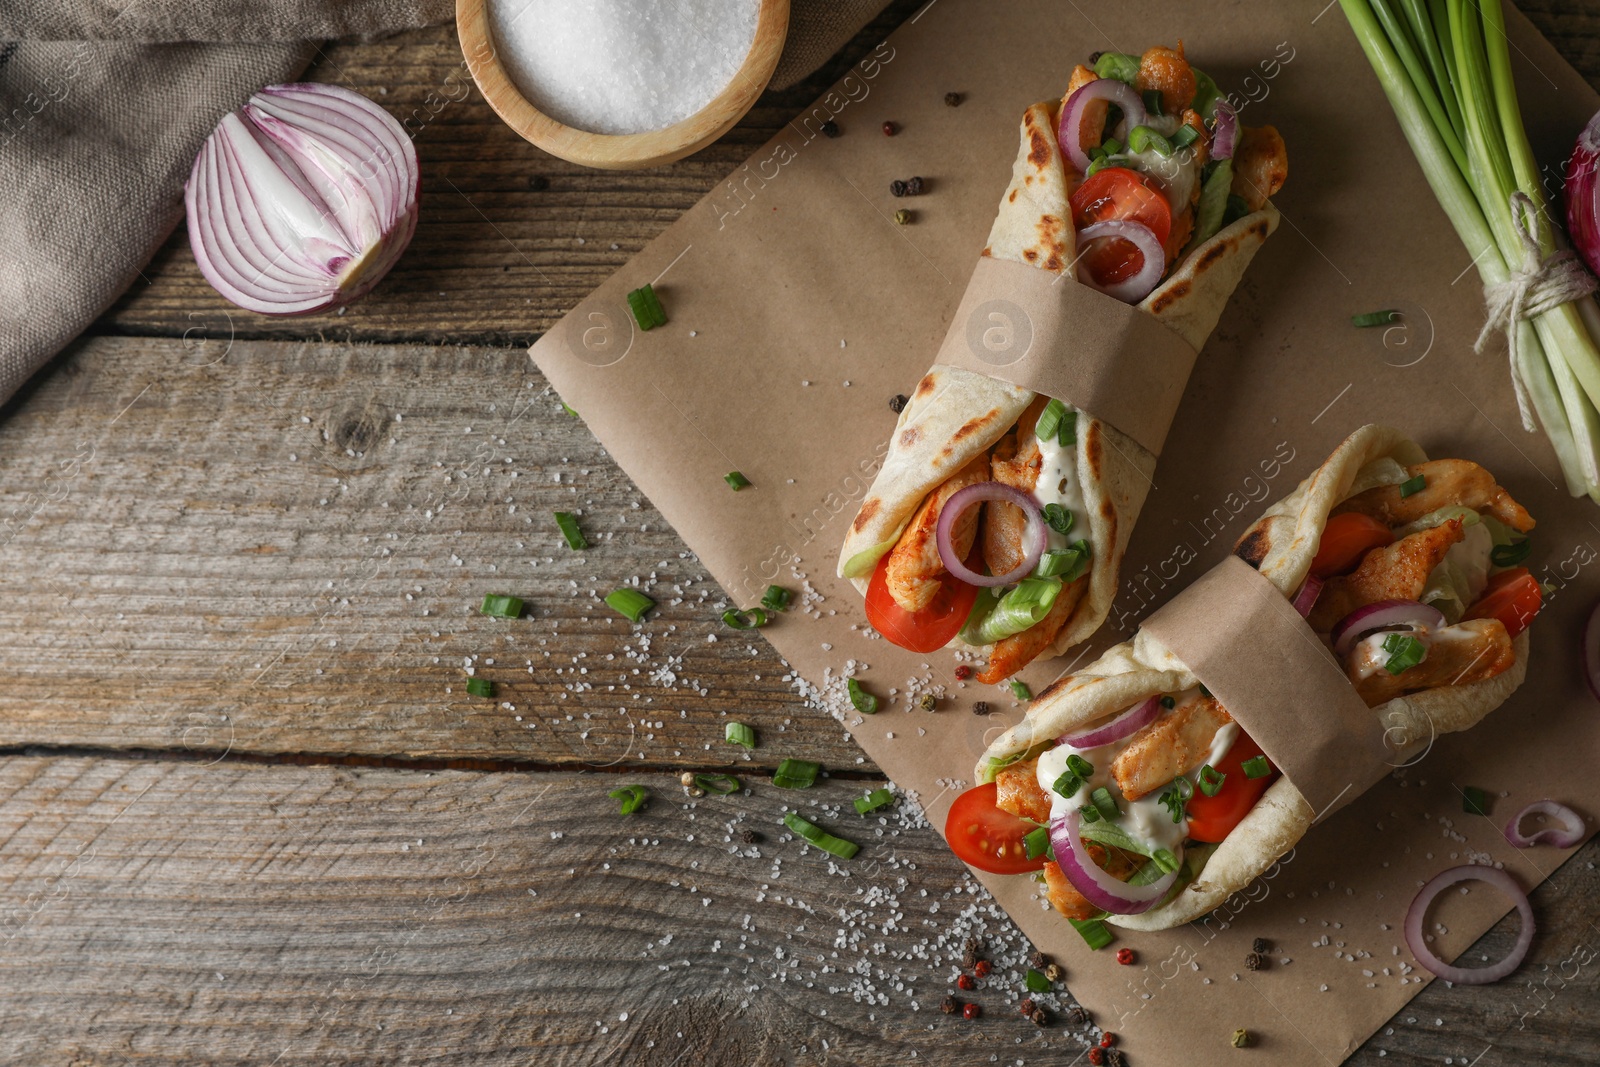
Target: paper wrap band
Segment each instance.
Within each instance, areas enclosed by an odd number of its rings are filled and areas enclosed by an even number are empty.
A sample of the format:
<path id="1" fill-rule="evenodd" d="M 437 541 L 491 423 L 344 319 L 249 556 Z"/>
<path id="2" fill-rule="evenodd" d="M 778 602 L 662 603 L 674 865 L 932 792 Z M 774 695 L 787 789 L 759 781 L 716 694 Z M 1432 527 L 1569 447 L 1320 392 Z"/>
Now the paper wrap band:
<path id="1" fill-rule="evenodd" d="M 980 257 L 936 360 L 1067 402 L 1125 433 L 1154 454 L 1159 455 L 1198 353 L 1188 342 L 1149 313 L 1060 275 L 1021 262 Z"/>
<path id="2" fill-rule="evenodd" d="M 1351 685 L 1327 647 L 1279 590 L 1243 560 L 1231 555 L 1144 621 L 1140 629 L 1181 659 L 1302 794 L 1320 819 L 1354 799 L 1392 768 L 1380 722 Z"/>

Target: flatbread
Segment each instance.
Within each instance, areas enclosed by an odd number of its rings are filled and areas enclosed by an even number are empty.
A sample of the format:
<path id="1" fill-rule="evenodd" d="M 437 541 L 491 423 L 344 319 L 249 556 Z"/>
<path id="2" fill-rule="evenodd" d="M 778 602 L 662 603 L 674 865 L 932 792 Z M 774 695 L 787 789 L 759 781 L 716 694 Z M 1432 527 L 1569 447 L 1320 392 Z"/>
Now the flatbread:
<path id="1" fill-rule="evenodd" d="M 1002 381 L 946 365 L 935 365 L 919 382 L 897 422 L 886 457 L 841 546 L 837 573 L 853 580 L 863 595 L 877 561 L 892 548 L 924 497 L 978 455 L 992 448 L 1015 424 L 1036 394 Z M 1092 636 L 1109 614 L 1117 589 L 1123 555 L 1152 478 L 1157 457 L 1117 429 L 1089 416 L 1078 420 L 1077 465 L 1094 556 L 1088 588 L 1054 642 L 1055 655 Z M 1029 264 L 1061 275 L 1076 257 L 1068 199 L 1075 174 L 1064 163 L 1056 137 L 1057 101 L 1029 106 L 1022 119 L 1019 154 L 982 255 Z M 1159 318 L 1198 350 L 1204 344 L 1252 258 L 1278 223 L 1278 212 L 1271 204 L 1238 220 L 1186 254 L 1139 307 Z"/>
<path id="2" fill-rule="evenodd" d="M 1329 514 L 1339 503 L 1370 484 L 1374 462 L 1391 460 L 1403 467 L 1427 460 L 1421 448 L 1396 430 L 1370 424 L 1352 433 L 1316 471 L 1248 528 L 1235 546 L 1235 554 L 1258 568 L 1287 598 L 1294 594 L 1307 576 Z M 1036 697 L 1023 720 L 994 741 L 979 764 L 980 779 L 989 758 L 1003 758 L 1091 724 L 1156 695 L 1181 691 L 1200 684 L 1188 668 L 1160 643 L 1142 633 L 1114 647 L 1081 672 L 1058 680 Z M 1203 916 L 1252 883 L 1297 842 L 1311 825 L 1314 810 L 1287 778 L 1280 778 L 1210 857 L 1199 878 L 1170 901 L 1139 915 L 1108 917 L 1108 921 L 1131 929 L 1168 929 Z M 1392 738 L 1410 738 L 1410 744 L 1400 746 L 1394 762 L 1403 763 L 1438 735 L 1468 729 L 1506 700 L 1525 678 L 1529 644 L 1526 630 L 1514 639 L 1515 665 L 1494 678 L 1470 684 L 1436 688 L 1397 698 L 1371 710 Z"/>

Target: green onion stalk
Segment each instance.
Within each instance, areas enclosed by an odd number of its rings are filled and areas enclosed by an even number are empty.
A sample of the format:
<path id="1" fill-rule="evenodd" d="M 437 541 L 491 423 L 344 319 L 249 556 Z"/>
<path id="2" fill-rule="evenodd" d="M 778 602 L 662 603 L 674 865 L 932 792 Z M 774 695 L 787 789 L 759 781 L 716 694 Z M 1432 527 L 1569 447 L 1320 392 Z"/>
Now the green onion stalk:
<path id="1" fill-rule="evenodd" d="M 1512 76 L 1503 12 L 1499 0 L 1340 0 L 1341 6 L 1381 84 L 1429 184 L 1472 258 L 1486 288 L 1502 284 L 1521 268 L 1527 250 L 1512 214 L 1511 196 L 1520 190 L 1535 209 L 1527 224 L 1540 245 L 1540 258 L 1555 251 L 1554 226 L 1536 224 L 1549 213 L 1520 114 Z M 1584 296 L 1513 324 L 1517 376 L 1555 451 L 1570 493 L 1600 501 L 1600 351 L 1594 339 L 1600 332 L 1600 311 Z"/>

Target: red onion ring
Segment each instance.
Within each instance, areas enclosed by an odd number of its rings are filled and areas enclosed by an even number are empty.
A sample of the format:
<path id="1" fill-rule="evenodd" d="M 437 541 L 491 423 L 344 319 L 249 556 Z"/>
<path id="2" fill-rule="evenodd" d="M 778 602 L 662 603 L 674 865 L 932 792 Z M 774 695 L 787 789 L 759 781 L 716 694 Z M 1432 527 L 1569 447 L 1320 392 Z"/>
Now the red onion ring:
<path id="1" fill-rule="evenodd" d="M 1529 804 L 1516 814 L 1505 827 L 1504 835 L 1509 844 L 1519 848 L 1528 848 L 1540 843 L 1548 843 L 1559 848 L 1570 848 L 1582 842 L 1586 834 L 1586 826 L 1582 817 L 1572 809 L 1553 800 L 1545 799 Z M 1542 814 L 1563 821 L 1566 829 L 1550 826 L 1529 835 L 1524 835 L 1520 828 L 1525 818 L 1537 814 Z"/>
<path id="2" fill-rule="evenodd" d="M 1293 605 L 1297 612 L 1304 618 L 1308 618 L 1325 584 L 1325 580 L 1314 575 L 1308 575 L 1293 601 Z"/>
<path id="3" fill-rule="evenodd" d="M 1121 130 L 1144 124 L 1147 114 L 1141 96 L 1127 83 L 1115 78 L 1101 78 L 1087 83 L 1071 94 L 1063 108 L 1058 128 L 1058 141 L 1062 150 L 1080 174 L 1086 173 L 1091 162 L 1082 145 L 1082 122 L 1087 104 L 1098 99 L 1117 105 L 1124 116 L 1116 129 Z"/>
<path id="4" fill-rule="evenodd" d="M 1238 124 L 1236 110 L 1224 99 L 1219 98 L 1215 105 L 1213 138 L 1210 148 L 1210 158 L 1218 160 L 1229 159 L 1234 155 L 1238 134 Z"/>
<path id="5" fill-rule="evenodd" d="M 1447 620 L 1437 608 L 1411 600 L 1391 599 L 1370 604 L 1352 611 L 1335 625 L 1330 635 L 1335 653 L 1341 657 L 1347 655 L 1357 642 L 1376 633 L 1388 630 L 1435 629 L 1445 626 Z"/>
<path id="6" fill-rule="evenodd" d="M 1425 884 L 1410 906 L 1405 919 L 1404 932 L 1408 946 L 1420 964 L 1435 975 L 1452 983 L 1470 985 L 1492 983 L 1512 973 L 1526 956 L 1535 934 L 1534 916 L 1527 895 L 1509 874 L 1497 868 L 1479 865 L 1463 865 L 1443 871 Z M 1499 890 L 1515 904 L 1521 920 L 1518 938 L 1511 951 L 1504 959 L 1487 967 L 1466 969 L 1446 964 L 1427 947 L 1423 931 L 1423 920 L 1428 907 L 1443 890 L 1460 882 L 1471 880 L 1481 881 Z"/>
<path id="7" fill-rule="evenodd" d="M 1121 740 L 1159 717 L 1161 711 L 1160 696 L 1153 696 L 1145 701 L 1125 711 L 1106 723 L 1074 734 L 1061 735 L 1058 742 L 1080 750 L 1095 748 Z"/>
<path id="8" fill-rule="evenodd" d="M 1100 284 L 1090 277 L 1079 278 L 1084 284 L 1126 303 L 1137 303 L 1150 293 L 1160 281 L 1165 269 L 1165 250 L 1151 229 L 1143 224 L 1132 220 L 1109 220 L 1092 224 L 1076 232 L 1080 248 L 1091 241 L 1106 238 L 1120 238 L 1133 244 L 1143 256 L 1143 263 L 1138 272 L 1123 281 L 1107 285 Z"/>
<path id="9" fill-rule="evenodd" d="M 1600 602 L 1597 602 L 1585 625 L 1582 637 L 1582 654 L 1584 671 L 1588 685 L 1593 695 L 1600 701 Z"/>
<path id="10" fill-rule="evenodd" d="M 1048 542 L 1048 531 L 1040 506 L 1030 494 L 997 481 L 985 481 L 966 486 L 952 495 L 942 507 L 936 526 L 936 544 L 942 562 L 949 573 L 960 580 L 979 587 L 997 587 L 1015 583 L 1032 573 Z M 969 568 L 953 549 L 952 532 L 955 521 L 969 508 L 984 501 L 998 501 L 1021 507 L 1028 521 L 1024 533 L 1024 557 L 1022 563 L 1012 571 L 998 576 L 983 575 Z"/>
<path id="11" fill-rule="evenodd" d="M 1101 869 L 1088 854 L 1079 835 L 1080 813 L 1074 808 L 1060 818 L 1051 821 L 1049 834 L 1055 856 L 1064 873 L 1076 889 L 1095 906 L 1113 914 L 1139 914 L 1152 908 L 1164 898 L 1178 876 L 1176 870 L 1147 885 L 1134 886 L 1116 879 Z"/>

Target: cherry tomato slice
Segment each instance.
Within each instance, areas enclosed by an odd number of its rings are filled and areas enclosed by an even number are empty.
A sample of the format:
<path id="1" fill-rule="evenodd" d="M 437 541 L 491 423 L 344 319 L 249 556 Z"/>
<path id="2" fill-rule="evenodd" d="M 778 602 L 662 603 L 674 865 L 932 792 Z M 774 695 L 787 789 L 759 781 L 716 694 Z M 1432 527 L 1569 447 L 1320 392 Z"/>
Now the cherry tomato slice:
<path id="1" fill-rule="evenodd" d="M 1164 247 L 1169 237 L 1172 221 L 1171 207 L 1164 194 L 1147 176 L 1127 168 L 1108 166 L 1088 178 L 1068 197 L 1075 228 L 1080 229 L 1098 222 L 1116 220 L 1134 221 L 1147 226 Z M 1112 284 L 1131 278 L 1143 265 L 1143 254 L 1130 242 L 1116 237 L 1092 241 L 1081 250 L 1082 262 L 1092 277 L 1102 284 Z"/>
<path id="2" fill-rule="evenodd" d="M 1325 578 L 1346 573 L 1356 568 L 1369 550 L 1390 545 L 1395 538 L 1388 526 L 1376 519 L 1363 514 L 1351 512 L 1332 516 L 1327 521 L 1311 566 L 1311 574 L 1319 578 Z"/>
<path id="3" fill-rule="evenodd" d="M 933 652 L 947 645 L 961 629 L 970 614 L 978 593 L 977 587 L 948 575 L 942 576 L 940 591 L 927 607 L 914 613 L 906 611 L 894 600 L 887 587 L 886 571 L 889 557 L 887 553 L 879 562 L 870 581 L 865 604 L 868 621 L 879 633 L 898 646 L 917 653 Z M 965 564 L 975 571 L 982 566 L 982 555 L 976 548 Z"/>
<path id="4" fill-rule="evenodd" d="M 996 874 L 1021 874 L 1042 870 L 1048 859 L 1044 853 L 1031 860 L 1027 858 L 1023 838 L 1037 828 L 1037 824 L 1010 814 L 997 806 L 997 787 L 994 782 L 966 790 L 954 802 L 947 817 L 945 832 L 947 842 L 957 857 L 977 869 Z"/>
<path id="5" fill-rule="evenodd" d="M 1484 593 L 1464 614 L 1463 619 L 1497 618 L 1504 625 L 1509 635 L 1514 638 L 1527 627 L 1542 606 L 1542 592 L 1538 582 L 1525 567 L 1518 567 L 1501 572 L 1490 579 Z"/>
<path id="6" fill-rule="evenodd" d="M 1226 776 L 1216 794 L 1208 797 L 1197 787 L 1186 806 L 1189 837 L 1202 842 L 1221 843 L 1249 812 L 1278 774 L 1275 765 L 1271 774 L 1255 779 L 1248 778 L 1241 767 L 1244 762 L 1263 753 L 1260 747 L 1242 730 L 1215 769 Z"/>

